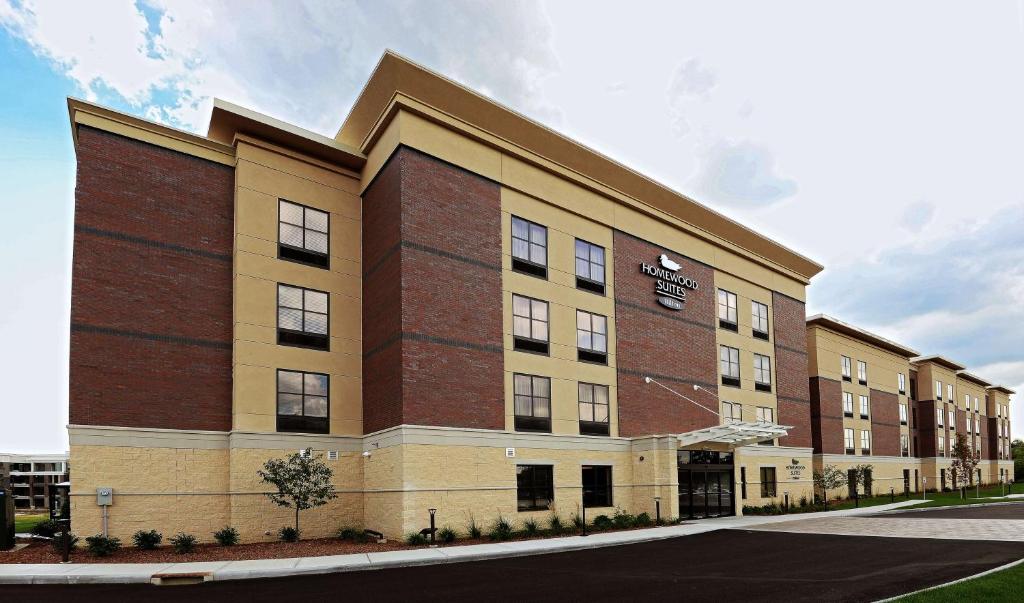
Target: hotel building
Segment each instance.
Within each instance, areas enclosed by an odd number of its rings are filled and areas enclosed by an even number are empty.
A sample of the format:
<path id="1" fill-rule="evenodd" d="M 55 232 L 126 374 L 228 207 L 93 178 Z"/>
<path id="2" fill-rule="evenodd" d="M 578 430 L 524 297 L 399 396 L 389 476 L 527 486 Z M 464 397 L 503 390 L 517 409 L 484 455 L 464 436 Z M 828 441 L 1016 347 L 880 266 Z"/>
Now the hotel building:
<path id="1" fill-rule="evenodd" d="M 312 447 L 333 470 L 339 498 L 302 516 L 305 537 L 330 535 L 341 525 L 364 526 L 394 537 L 425 527 L 432 507 L 440 525 L 488 524 L 501 515 L 514 521 L 629 511 L 695 518 L 738 513 L 743 505 L 811 498 L 815 447 L 804 289 L 822 266 L 675 192 L 398 55 L 385 54 L 333 140 L 218 100 L 205 136 L 183 132 L 81 101 L 68 100 L 77 158 L 70 371 L 72 518 L 82 534 L 101 529 L 95 489 L 113 488 L 109 532 L 122 538 L 140 529 L 208 534 L 229 524 L 247 540 L 268 539 L 292 517 L 267 499 L 256 473 L 266 460 Z M 893 345 L 876 353 L 893 383 L 871 384 L 886 403 L 908 397 L 895 392 L 895 372 L 913 352 Z M 898 448 L 886 439 L 876 455 L 899 459 Z M 885 421 L 886 434 L 911 432 Z"/>
<path id="2" fill-rule="evenodd" d="M 870 465 L 869 478 L 859 493 L 902 493 L 952 489 L 966 484 L 995 483 L 1012 478 L 1013 464 L 1009 452 L 1009 396 L 1013 391 L 992 384 L 964 370 L 964 366 L 941 356 L 920 356 L 917 351 L 823 314 L 807 318 L 807 341 L 815 471 L 830 465 L 847 472 L 859 465 Z M 952 468 L 953 450 L 960 434 L 969 448 L 981 458 L 974 476 L 956 476 Z M 848 485 L 847 492 L 835 492 L 831 495 L 854 495 Z"/>

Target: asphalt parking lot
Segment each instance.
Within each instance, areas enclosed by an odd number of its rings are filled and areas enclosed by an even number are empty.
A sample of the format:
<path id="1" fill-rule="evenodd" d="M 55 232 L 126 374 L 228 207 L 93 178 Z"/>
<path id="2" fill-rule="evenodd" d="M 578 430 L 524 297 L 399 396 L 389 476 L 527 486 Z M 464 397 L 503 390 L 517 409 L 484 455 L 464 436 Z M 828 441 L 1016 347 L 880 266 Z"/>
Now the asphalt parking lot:
<path id="1" fill-rule="evenodd" d="M 1024 557 L 1024 542 L 957 541 L 953 547 L 935 540 L 724 530 L 659 541 L 581 551 L 486 561 L 259 580 L 214 582 L 195 586 L 97 585 L 0 587 L 0 596 L 7 600 L 170 601 L 278 601 L 361 600 L 384 601 L 630 601 L 634 600 L 743 601 L 870 601 L 967 576 Z"/>

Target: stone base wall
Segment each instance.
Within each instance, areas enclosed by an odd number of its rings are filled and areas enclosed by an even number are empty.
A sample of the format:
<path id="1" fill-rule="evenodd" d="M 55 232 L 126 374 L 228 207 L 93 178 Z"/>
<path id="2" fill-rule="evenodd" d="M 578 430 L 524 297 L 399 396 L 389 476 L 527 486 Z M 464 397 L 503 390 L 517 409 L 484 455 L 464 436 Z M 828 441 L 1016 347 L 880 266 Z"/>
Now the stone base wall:
<path id="1" fill-rule="evenodd" d="M 909 470 L 909 486 L 912 493 L 919 492 L 918 486 L 915 482 L 915 469 L 918 473 L 918 478 L 925 475 L 920 460 L 913 457 L 822 455 L 818 454 L 814 458 L 815 471 L 821 471 L 825 465 L 833 465 L 845 473 L 858 465 L 865 464 L 872 465 L 872 495 L 878 495 L 889 494 L 892 488 L 898 497 L 904 492 L 903 470 Z M 829 491 L 830 500 L 836 497 L 846 498 L 848 494 L 848 488 L 844 483 L 842 487 Z M 858 491 L 863 495 L 863 487 L 859 486 Z M 927 485 L 931 487 L 931 476 Z"/>

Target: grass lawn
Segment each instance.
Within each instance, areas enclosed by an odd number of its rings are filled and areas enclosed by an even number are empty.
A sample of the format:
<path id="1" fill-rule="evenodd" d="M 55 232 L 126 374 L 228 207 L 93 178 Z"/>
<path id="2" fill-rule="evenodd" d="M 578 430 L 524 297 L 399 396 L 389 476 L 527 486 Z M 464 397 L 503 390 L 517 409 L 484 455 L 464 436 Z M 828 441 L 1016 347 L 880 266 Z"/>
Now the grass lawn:
<path id="1" fill-rule="evenodd" d="M 961 583 L 898 599 L 902 603 L 961 603 L 965 601 L 1021 601 L 1021 593 L 1024 589 L 1024 564 L 1020 564 L 1011 568 Z"/>
<path id="2" fill-rule="evenodd" d="M 45 514 L 25 515 L 15 515 L 15 533 L 29 533 L 34 526 L 48 519 L 48 515 L 44 513 Z"/>
<path id="3" fill-rule="evenodd" d="M 1009 500 L 1002 497 L 1003 490 L 998 486 L 981 487 L 980 492 L 980 498 L 976 498 L 977 494 L 975 488 L 967 488 L 967 499 L 960 499 L 960 492 L 927 493 L 927 500 L 908 508 L 922 508 L 946 506 L 979 504 Z M 921 494 L 912 495 L 916 500 L 921 500 Z M 1019 484 L 1016 490 L 1020 490 Z"/>

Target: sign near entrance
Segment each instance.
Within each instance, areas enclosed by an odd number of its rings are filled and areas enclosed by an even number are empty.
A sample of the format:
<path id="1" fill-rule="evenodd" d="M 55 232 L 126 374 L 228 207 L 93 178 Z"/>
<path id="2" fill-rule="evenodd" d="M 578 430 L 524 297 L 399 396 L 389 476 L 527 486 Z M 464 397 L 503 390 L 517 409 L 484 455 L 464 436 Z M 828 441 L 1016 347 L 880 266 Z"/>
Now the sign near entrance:
<path id="1" fill-rule="evenodd" d="M 798 459 L 793 458 L 790 465 L 785 466 L 788 472 L 791 480 L 800 480 L 806 470 L 806 465 L 801 464 Z"/>
<path id="2" fill-rule="evenodd" d="M 698 290 L 699 284 L 693 279 L 677 273 L 681 267 L 679 263 L 672 260 L 665 254 L 660 254 L 657 264 L 640 263 L 640 271 L 645 274 L 655 279 L 655 292 L 658 303 L 667 308 L 678 311 L 682 309 L 686 301 L 687 292 Z"/>

